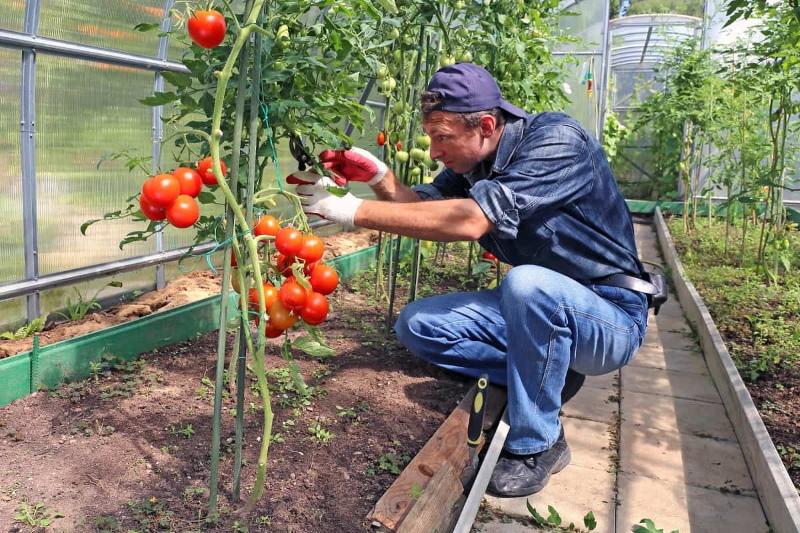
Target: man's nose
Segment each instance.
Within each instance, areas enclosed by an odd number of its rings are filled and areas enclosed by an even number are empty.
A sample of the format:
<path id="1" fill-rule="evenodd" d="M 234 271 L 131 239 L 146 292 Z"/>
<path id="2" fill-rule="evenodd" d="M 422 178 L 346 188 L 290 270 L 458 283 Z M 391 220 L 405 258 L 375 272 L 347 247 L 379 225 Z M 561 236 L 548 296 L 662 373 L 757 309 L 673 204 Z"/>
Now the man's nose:
<path id="1" fill-rule="evenodd" d="M 435 142 L 432 142 L 429 149 L 431 158 L 435 160 L 439 160 L 443 158 L 445 152 L 440 148 L 439 148 Z"/>

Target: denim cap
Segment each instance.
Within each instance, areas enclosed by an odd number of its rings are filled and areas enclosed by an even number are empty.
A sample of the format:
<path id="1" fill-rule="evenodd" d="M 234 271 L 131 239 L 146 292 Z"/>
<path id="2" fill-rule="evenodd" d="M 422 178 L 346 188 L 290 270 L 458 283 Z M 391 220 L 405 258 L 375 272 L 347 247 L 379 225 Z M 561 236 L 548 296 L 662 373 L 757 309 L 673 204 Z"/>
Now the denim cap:
<path id="1" fill-rule="evenodd" d="M 433 76 L 425 90 L 440 94 L 443 100 L 438 109 L 444 111 L 466 113 L 487 110 L 498 107 L 510 115 L 521 118 L 527 116 L 526 112 L 502 99 L 497 83 L 490 73 L 480 66 L 470 63 L 458 63 L 439 69 Z"/>

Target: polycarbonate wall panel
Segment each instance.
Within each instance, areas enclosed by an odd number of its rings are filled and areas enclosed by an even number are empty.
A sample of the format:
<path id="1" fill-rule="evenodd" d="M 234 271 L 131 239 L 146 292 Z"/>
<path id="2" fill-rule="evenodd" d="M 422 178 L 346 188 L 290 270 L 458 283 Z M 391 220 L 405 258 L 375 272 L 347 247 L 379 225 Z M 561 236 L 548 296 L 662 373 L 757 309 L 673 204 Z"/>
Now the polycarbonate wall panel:
<path id="1" fill-rule="evenodd" d="M 563 33 L 576 39 L 578 42 L 559 44 L 558 51 L 597 50 L 602 46 L 602 34 L 604 27 L 605 1 L 599 0 L 580 0 L 567 8 L 567 14 L 560 17 L 559 26 Z"/>
<path id="2" fill-rule="evenodd" d="M 126 149 L 149 158 L 151 150 L 151 109 L 140 104 L 138 100 L 152 93 L 154 73 L 128 68 L 40 54 L 37 60 L 36 100 L 37 110 L 37 205 L 40 273 L 44 275 L 152 252 L 152 243 L 136 243 L 129 245 L 121 252 L 117 245 L 128 231 L 144 229 L 144 224 L 127 219 L 101 222 L 89 228 L 85 237 L 78 229 L 84 221 L 124 208 L 126 199 L 139 191 L 146 175 L 137 171 L 130 173 L 120 161 L 108 161 L 97 167 L 102 157 Z"/>
<path id="3" fill-rule="evenodd" d="M 26 297 L 20 297 L 12 299 L 0 301 L 0 333 L 18 328 L 26 323 Z"/>
<path id="4" fill-rule="evenodd" d="M 158 38 L 158 31 L 143 32 L 135 31 L 134 26 L 141 23 L 159 23 L 163 14 L 163 0 L 42 0 L 39 30 L 40 35 L 62 40 L 149 56 L 155 56 L 157 52 Z"/>
<path id="5" fill-rule="evenodd" d="M 0 5 L 0 9 L 2 9 L 2 16 L 0 16 L 0 29 L 22 32 L 24 26 L 25 0 L 4 0 Z"/>
<path id="6" fill-rule="evenodd" d="M 571 92 L 569 96 L 570 102 L 566 107 L 564 111 L 580 122 L 583 127 L 597 137 L 597 118 L 599 110 L 599 102 L 598 81 L 601 75 L 600 66 L 603 62 L 600 54 L 591 56 L 577 56 L 577 64 L 569 64 L 564 80 L 569 86 Z M 594 82 L 593 89 L 590 95 L 585 81 L 586 71 L 591 68 Z"/>
<path id="7" fill-rule="evenodd" d="M 24 274 L 22 192 L 22 184 L 20 158 L 20 94 L 21 52 L 0 48 L 0 161 L 4 162 L 0 166 L 0 213 L 2 213 L 2 230 L 0 230 L 0 284 L 20 280 Z"/>
<path id="8" fill-rule="evenodd" d="M 651 69 L 654 67 L 650 64 L 648 69 L 614 69 L 611 76 L 612 82 L 612 101 L 614 107 L 637 107 L 651 92 L 650 87 L 655 76 L 655 72 Z"/>

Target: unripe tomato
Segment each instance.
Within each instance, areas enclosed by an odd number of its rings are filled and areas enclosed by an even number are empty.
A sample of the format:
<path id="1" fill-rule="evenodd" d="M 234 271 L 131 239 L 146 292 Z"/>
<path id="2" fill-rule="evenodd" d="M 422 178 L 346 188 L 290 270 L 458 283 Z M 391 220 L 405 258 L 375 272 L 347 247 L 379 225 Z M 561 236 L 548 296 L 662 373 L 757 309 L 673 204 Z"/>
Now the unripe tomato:
<path id="1" fill-rule="evenodd" d="M 410 151 L 410 156 L 413 160 L 421 162 L 425 160 L 425 156 L 426 152 L 423 150 L 419 148 L 412 148 Z"/>
<path id="2" fill-rule="evenodd" d="M 301 232 L 294 228 L 290 227 L 281 228 L 276 235 L 275 244 L 277 251 L 288 256 L 294 256 L 301 250 L 303 243 L 303 236 Z"/>
<path id="3" fill-rule="evenodd" d="M 393 28 L 388 32 L 387 37 L 392 40 L 396 39 L 400 37 L 400 32 L 398 28 Z"/>
<path id="4" fill-rule="evenodd" d="M 409 155 L 408 151 L 398 150 L 395 155 L 396 160 L 401 163 L 406 163 L 409 159 Z"/>
<path id="5" fill-rule="evenodd" d="M 439 64 L 440 68 L 441 68 L 455 64 L 456 60 L 455 59 L 452 55 L 442 55 L 439 60 Z"/>
<path id="6" fill-rule="evenodd" d="M 180 195 L 166 210 L 166 219 L 174 226 L 180 228 L 186 228 L 192 226 L 199 218 L 200 213 L 198 204 L 194 198 L 188 195 Z"/>
<path id="7" fill-rule="evenodd" d="M 288 329 L 296 323 L 297 317 L 281 303 L 279 298 L 271 307 L 269 310 L 269 324 L 271 324 L 273 328 L 282 331 Z"/>
<path id="8" fill-rule="evenodd" d="M 201 177 L 198 172 L 193 169 L 186 167 L 178 167 L 171 174 L 179 181 L 180 187 L 180 194 L 186 194 L 196 198 L 201 191 L 203 184 Z"/>
<path id="9" fill-rule="evenodd" d="M 455 2 L 454 7 L 456 11 L 460 11 L 464 9 L 465 8 L 465 4 L 463 1 L 459 0 L 460 1 Z"/>
<path id="10" fill-rule="evenodd" d="M 276 258 L 276 270 L 281 273 L 284 277 L 288 277 L 292 275 L 292 271 L 291 269 L 292 265 L 295 261 L 295 256 L 287 256 L 283 254 L 278 254 Z"/>
<path id="11" fill-rule="evenodd" d="M 197 163 L 197 170 L 204 184 L 209 186 L 218 184 L 217 179 L 213 171 L 213 161 L 210 156 L 203 159 Z M 227 167 L 224 161 L 220 160 L 220 165 L 223 177 L 227 176 Z"/>
<path id="12" fill-rule="evenodd" d="M 171 174 L 160 174 L 145 180 L 142 189 L 142 193 L 152 207 L 162 208 L 166 208 L 170 206 L 181 193 L 180 181 Z"/>
<path id="13" fill-rule="evenodd" d="M 384 146 L 386 142 L 386 136 L 385 132 L 381 131 L 377 134 L 376 143 L 380 146 Z"/>
<path id="14" fill-rule="evenodd" d="M 420 148 L 424 150 L 429 148 L 431 143 L 431 139 L 429 135 L 425 134 L 421 134 L 416 136 L 415 140 L 415 144 Z"/>
<path id="15" fill-rule="evenodd" d="M 279 290 L 279 296 L 280 300 L 286 308 L 295 311 L 300 311 L 304 306 L 307 300 L 308 293 L 307 290 L 294 280 L 294 278 L 288 278 L 281 286 Z"/>
<path id="16" fill-rule="evenodd" d="M 387 66 L 386 65 L 382 65 L 377 69 L 376 73 L 376 77 L 381 80 L 385 78 L 389 75 L 389 70 Z"/>
<path id="17" fill-rule="evenodd" d="M 464 50 L 466 51 L 461 52 L 457 57 L 458 62 L 462 62 L 467 63 L 472 62 L 473 58 L 472 53 L 468 50 Z"/>
<path id="18" fill-rule="evenodd" d="M 166 217 L 166 213 L 164 208 L 156 207 L 149 203 L 146 197 L 142 194 L 139 199 L 140 208 L 144 216 L 149 219 L 157 221 L 160 220 L 164 220 Z"/>
<path id="19" fill-rule="evenodd" d="M 327 316 L 329 309 L 328 299 L 322 294 L 315 292 L 311 292 L 308 297 L 305 305 L 300 312 L 301 317 L 308 325 L 316 325 L 322 323 Z"/>
<path id="20" fill-rule="evenodd" d="M 304 260 L 306 264 L 313 263 L 320 260 L 324 253 L 324 241 L 318 237 L 312 234 L 311 234 L 304 237 L 304 238 L 301 250 L 297 253 L 297 257 Z"/>
<path id="21" fill-rule="evenodd" d="M 327 295 L 334 291 L 338 284 L 339 280 L 339 276 L 335 269 L 325 264 L 318 264 L 311 273 L 309 281 L 313 291 L 317 292 L 324 295 Z"/>
<path id="22" fill-rule="evenodd" d="M 259 236 L 265 235 L 276 236 L 280 230 L 280 223 L 274 216 L 268 215 L 264 215 L 259 218 L 253 229 L 254 235 Z"/>
<path id="23" fill-rule="evenodd" d="M 197 45 L 207 49 L 214 48 L 220 44 L 224 39 L 226 30 L 226 25 L 225 20 L 222 14 L 215 10 L 204 10 L 194 12 L 187 22 L 187 29 L 190 37 Z"/>
<path id="24" fill-rule="evenodd" d="M 241 294 L 241 286 L 239 281 L 238 270 L 237 268 L 232 268 L 230 272 L 230 280 L 231 286 L 235 292 Z"/>
<path id="25" fill-rule="evenodd" d="M 414 167 L 410 172 L 412 177 L 419 177 L 421 173 L 421 169 L 418 167 Z"/>

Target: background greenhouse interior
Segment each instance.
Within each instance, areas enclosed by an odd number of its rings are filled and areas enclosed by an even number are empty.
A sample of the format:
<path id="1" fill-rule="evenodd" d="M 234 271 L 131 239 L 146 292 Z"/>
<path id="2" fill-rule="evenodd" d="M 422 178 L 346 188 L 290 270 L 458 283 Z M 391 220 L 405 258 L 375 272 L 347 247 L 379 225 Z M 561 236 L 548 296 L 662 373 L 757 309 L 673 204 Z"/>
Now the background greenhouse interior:
<path id="1" fill-rule="evenodd" d="M 207 268 L 203 256 L 175 262 L 194 237 L 167 225 L 155 238 L 119 248 L 120 239 L 138 224 L 128 220 L 92 226 L 84 237 L 79 230 L 82 223 L 116 209 L 139 188 L 141 177 L 127 171 L 121 163 L 104 159 L 123 148 L 159 159 L 170 155 L 170 146 L 158 142 L 163 136 L 158 108 L 145 107 L 138 101 L 165 86 L 159 70 L 185 71 L 179 61 L 184 49 L 155 32 L 134 31 L 135 25 L 150 22 L 167 29 L 173 1 L 149 0 L 106 2 L 86 0 L 5 0 L 0 29 L 0 153 L 5 164 L 0 167 L 0 200 L 4 217 L 3 237 L 0 243 L 0 329 L 6 329 L 63 308 L 76 291 L 89 297 L 113 279 L 122 282 L 122 288 L 107 287 L 101 294 L 108 301 L 164 285 L 166 281 L 192 269 Z M 622 2 L 622 6 L 597 0 L 564 0 L 560 28 L 574 40 L 560 45 L 554 54 L 566 59 L 563 80 L 571 102 L 565 110 L 601 138 L 607 107 L 625 122 L 633 118 L 645 87 L 667 50 L 686 38 L 699 37 L 705 47 L 742 31 L 736 25 L 723 31 L 724 11 L 713 2 Z M 620 158 L 629 164 L 617 172 L 622 179 L 635 182 L 647 173 L 647 141 L 639 139 L 636 144 L 620 148 Z M 355 144 L 377 150 L 374 139 L 380 118 L 381 96 L 374 92 L 366 102 L 376 110 L 376 124 L 354 140 Z M 280 167 L 285 174 L 297 167 L 285 146 L 280 146 Z M 679 11 L 663 15 L 635 15 L 655 9 Z M 162 253 L 177 250 L 168 262 Z M 591 76 L 594 90 L 586 84 Z"/>

